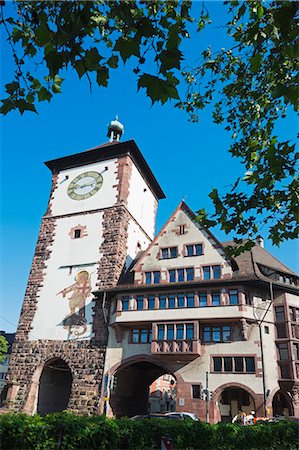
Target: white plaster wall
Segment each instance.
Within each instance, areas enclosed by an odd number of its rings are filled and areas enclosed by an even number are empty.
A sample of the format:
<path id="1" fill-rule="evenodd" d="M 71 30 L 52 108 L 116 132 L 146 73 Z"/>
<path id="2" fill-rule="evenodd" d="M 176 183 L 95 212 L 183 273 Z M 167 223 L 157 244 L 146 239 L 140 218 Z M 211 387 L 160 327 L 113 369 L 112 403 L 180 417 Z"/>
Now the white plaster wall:
<path id="1" fill-rule="evenodd" d="M 164 231 L 162 232 L 157 241 L 142 260 L 142 271 L 161 270 L 161 281 L 167 281 L 168 271 L 171 268 L 195 267 L 195 278 L 202 278 L 202 271 L 201 266 L 206 265 L 221 265 L 221 269 L 222 275 L 232 274 L 231 268 L 225 258 L 223 250 L 218 248 L 214 248 L 212 244 L 217 245 L 210 237 L 205 230 L 201 229 L 194 223 L 190 219 L 183 210 L 179 210 L 166 226 Z M 195 243 L 203 243 L 203 255 L 187 257 L 185 255 L 185 245 Z M 174 247 L 178 246 L 178 257 L 169 259 L 160 259 L 160 248 Z M 175 232 L 181 224 L 187 224 L 186 229 L 188 233 L 178 236 Z M 136 281 L 142 280 L 142 274 L 136 272 Z"/>
<path id="2" fill-rule="evenodd" d="M 127 208 L 137 222 L 139 222 L 150 238 L 154 238 L 155 226 L 155 217 L 156 201 L 155 197 L 140 173 L 134 164 L 132 166 L 132 171 L 129 188 L 129 192 Z"/>
<path id="3" fill-rule="evenodd" d="M 287 293 L 285 294 L 288 306 L 293 306 L 298 308 L 299 306 L 299 299 L 298 295 L 293 294 L 289 293 Z"/>
<path id="4" fill-rule="evenodd" d="M 52 215 L 62 215 L 77 212 L 81 212 L 113 206 L 116 202 L 117 198 L 117 187 L 118 181 L 116 177 L 117 173 L 117 159 L 112 159 L 110 160 L 102 161 L 87 165 L 64 170 L 59 173 L 58 180 L 58 186 L 54 192 L 52 202 Z M 89 171 L 95 171 L 101 174 L 103 178 L 103 182 L 102 186 L 96 194 L 85 200 L 73 200 L 68 196 L 67 191 L 69 185 L 76 176 Z M 108 170 L 104 169 L 108 166 Z M 65 179 L 67 175 L 69 179 Z"/>
<path id="5" fill-rule="evenodd" d="M 97 273 L 99 261 L 102 256 L 99 252 L 99 248 L 103 240 L 102 225 L 103 212 L 99 212 L 94 214 L 75 216 L 65 218 L 57 219 L 57 222 L 51 256 L 47 263 L 43 286 L 39 292 L 38 303 L 29 338 L 31 340 L 41 339 L 60 340 L 74 339 L 75 337 L 69 334 L 69 330 L 63 326 L 63 320 L 69 316 L 69 299 L 73 293 L 69 293 L 64 297 L 59 293 L 64 289 L 76 282 L 76 276 L 78 272 L 85 270 L 89 272 L 92 290 L 96 289 Z M 80 339 L 87 339 L 91 338 L 92 308 L 92 293 L 87 298 L 85 307 L 87 323 L 88 323 L 87 330 L 83 335 L 80 335 Z M 88 236 L 78 239 L 71 239 L 69 232 L 72 227 L 76 227 L 78 224 L 86 226 Z M 70 266 L 82 263 L 83 266 L 70 268 L 65 266 Z"/>
<path id="6" fill-rule="evenodd" d="M 131 263 L 135 258 L 139 251 L 144 250 L 149 246 L 150 242 L 149 238 L 135 221 L 131 219 L 129 222 L 128 233 L 127 253 L 128 253 L 126 261 L 126 268 L 127 270 Z M 139 248 L 137 244 L 141 244 Z"/>

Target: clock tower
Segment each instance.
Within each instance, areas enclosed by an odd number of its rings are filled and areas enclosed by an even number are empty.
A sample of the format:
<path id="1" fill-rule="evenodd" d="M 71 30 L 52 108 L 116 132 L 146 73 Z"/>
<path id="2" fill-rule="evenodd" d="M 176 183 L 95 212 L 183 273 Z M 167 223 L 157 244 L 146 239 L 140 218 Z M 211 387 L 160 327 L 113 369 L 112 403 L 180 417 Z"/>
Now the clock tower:
<path id="1" fill-rule="evenodd" d="M 134 141 L 119 142 L 124 127 L 116 119 L 108 126 L 109 142 L 84 152 L 52 160 L 45 163 L 52 173 L 52 186 L 47 211 L 43 217 L 23 304 L 8 374 L 9 389 L 7 399 L 9 406 L 17 411 L 46 413 L 66 409 L 77 412 L 92 413 L 100 412 L 101 406 L 100 396 L 107 339 L 107 330 L 105 290 L 116 285 L 123 271 L 127 269 L 139 251 L 146 249 L 154 236 L 155 217 L 158 200 L 165 197 L 162 190 Z M 94 291 L 103 292 L 99 299 L 95 300 Z"/>

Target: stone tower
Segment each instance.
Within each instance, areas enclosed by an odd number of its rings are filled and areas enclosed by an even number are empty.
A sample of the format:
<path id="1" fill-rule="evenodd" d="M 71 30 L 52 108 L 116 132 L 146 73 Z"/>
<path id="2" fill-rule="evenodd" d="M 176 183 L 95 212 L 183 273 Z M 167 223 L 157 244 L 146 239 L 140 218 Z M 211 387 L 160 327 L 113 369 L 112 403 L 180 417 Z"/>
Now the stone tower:
<path id="1" fill-rule="evenodd" d="M 139 251 L 147 248 L 154 235 L 157 201 L 165 196 L 134 140 L 119 142 L 124 127 L 117 121 L 112 121 L 108 127 L 109 132 L 113 132 L 110 142 L 81 153 L 59 158 L 45 163 L 52 173 L 52 187 L 47 210 L 42 221 L 19 322 L 8 375 L 9 386 L 7 400 L 12 409 L 32 414 L 36 412 L 44 413 L 66 409 L 87 413 L 98 413 L 101 407 L 100 395 L 107 340 L 107 324 L 105 298 L 105 290 L 116 285 L 121 275 Z M 93 291 L 104 292 L 100 299 L 94 298 Z"/>

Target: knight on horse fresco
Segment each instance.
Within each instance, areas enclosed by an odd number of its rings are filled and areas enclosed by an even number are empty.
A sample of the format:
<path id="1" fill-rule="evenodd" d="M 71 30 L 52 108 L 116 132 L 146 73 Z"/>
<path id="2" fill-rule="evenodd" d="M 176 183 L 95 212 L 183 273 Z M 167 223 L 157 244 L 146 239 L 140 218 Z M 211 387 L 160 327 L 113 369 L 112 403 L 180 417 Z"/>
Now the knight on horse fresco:
<path id="1" fill-rule="evenodd" d="M 70 315 L 63 322 L 65 326 L 69 327 L 71 334 L 79 335 L 83 334 L 86 330 L 85 305 L 87 297 L 90 295 L 91 291 L 90 274 L 86 271 L 81 271 L 75 276 L 76 281 L 75 283 L 65 288 L 56 295 L 62 295 L 64 299 L 68 293 L 72 293 L 70 297 L 68 297 L 69 303 L 69 307 Z M 72 332 L 72 328 L 75 326 L 76 328 L 75 332 Z M 80 330 L 77 328 L 80 327 Z"/>

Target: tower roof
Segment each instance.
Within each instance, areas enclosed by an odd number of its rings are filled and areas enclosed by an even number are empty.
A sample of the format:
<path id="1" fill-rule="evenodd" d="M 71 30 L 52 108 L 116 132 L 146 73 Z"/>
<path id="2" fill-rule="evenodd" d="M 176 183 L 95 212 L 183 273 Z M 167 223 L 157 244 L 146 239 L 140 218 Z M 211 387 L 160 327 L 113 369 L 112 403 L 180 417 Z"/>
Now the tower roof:
<path id="1" fill-rule="evenodd" d="M 45 162 L 45 165 L 50 169 L 52 173 L 56 173 L 60 171 L 97 162 L 111 159 L 126 155 L 130 156 L 140 171 L 158 199 L 165 198 L 165 194 L 143 156 L 134 140 L 130 140 L 122 142 L 116 141 L 106 143 L 85 151 Z"/>

